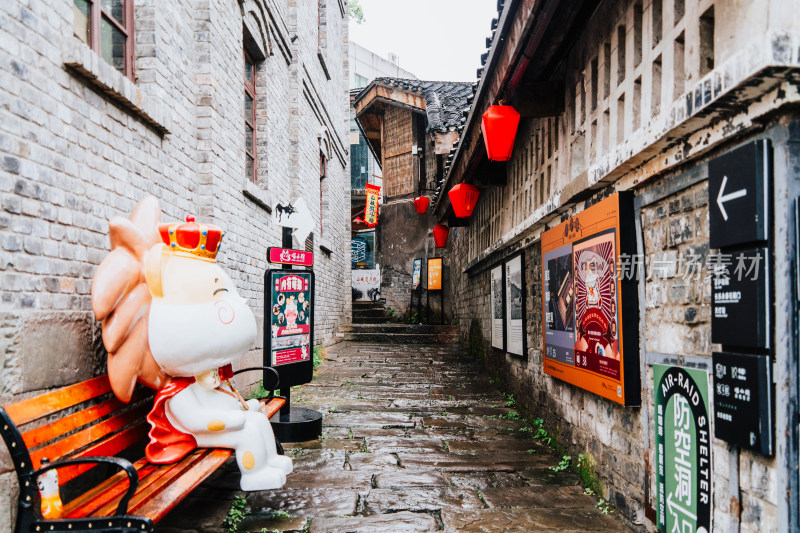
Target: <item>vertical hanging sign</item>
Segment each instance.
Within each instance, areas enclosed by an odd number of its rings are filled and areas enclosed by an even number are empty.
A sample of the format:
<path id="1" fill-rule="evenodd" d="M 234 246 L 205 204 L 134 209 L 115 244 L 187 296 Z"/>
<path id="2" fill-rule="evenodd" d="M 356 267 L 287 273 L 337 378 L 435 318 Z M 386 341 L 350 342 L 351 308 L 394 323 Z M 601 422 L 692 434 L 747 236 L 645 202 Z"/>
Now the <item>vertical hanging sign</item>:
<path id="1" fill-rule="evenodd" d="M 656 454 L 658 467 L 657 474 L 657 528 L 661 532 L 684 531 L 707 533 L 711 531 L 712 488 L 712 469 L 710 420 L 708 414 L 708 375 L 705 371 L 653 364 L 655 403 Z"/>
<path id="2" fill-rule="evenodd" d="M 377 225 L 378 221 L 379 206 L 380 186 L 370 184 L 366 184 L 366 198 L 364 214 L 364 221 L 367 226 L 371 228 Z"/>

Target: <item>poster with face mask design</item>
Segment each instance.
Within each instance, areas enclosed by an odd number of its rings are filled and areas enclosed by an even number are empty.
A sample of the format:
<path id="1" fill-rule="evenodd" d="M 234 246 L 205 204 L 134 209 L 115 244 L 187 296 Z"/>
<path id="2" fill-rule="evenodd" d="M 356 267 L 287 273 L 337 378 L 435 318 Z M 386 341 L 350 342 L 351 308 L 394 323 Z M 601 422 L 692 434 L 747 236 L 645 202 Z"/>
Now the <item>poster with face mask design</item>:
<path id="1" fill-rule="evenodd" d="M 311 354 L 311 319 L 312 307 L 310 286 L 311 274 L 298 271 L 297 273 L 271 272 L 270 297 L 271 304 L 270 315 L 271 337 L 271 365 L 275 366 L 310 360 Z"/>

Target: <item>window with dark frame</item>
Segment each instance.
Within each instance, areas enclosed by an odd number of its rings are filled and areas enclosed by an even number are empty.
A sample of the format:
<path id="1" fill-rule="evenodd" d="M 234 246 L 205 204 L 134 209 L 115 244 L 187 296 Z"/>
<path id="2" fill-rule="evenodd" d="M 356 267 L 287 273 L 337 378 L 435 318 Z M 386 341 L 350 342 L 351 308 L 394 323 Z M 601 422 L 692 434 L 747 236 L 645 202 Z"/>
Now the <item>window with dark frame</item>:
<path id="1" fill-rule="evenodd" d="M 245 172 L 247 179 L 253 182 L 257 182 L 256 165 L 256 99 L 255 76 L 255 64 L 245 49 L 243 52 L 244 70 L 244 106 L 245 132 Z"/>
<path id="2" fill-rule="evenodd" d="M 73 11 L 74 15 L 73 30 L 74 36 L 84 42 L 95 52 L 125 76 L 134 81 L 133 62 L 134 64 L 133 41 L 134 18 L 133 13 L 133 0 L 73 0 Z"/>
<path id="3" fill-rule="evenodd" d="M 325 204 L 325 196 L 327 185 L 325 179 L 327 175 L 327 157 L 320 151 L 320 236 L 323 236 L 324 220 L 324 215 L 327 211 Z"/>

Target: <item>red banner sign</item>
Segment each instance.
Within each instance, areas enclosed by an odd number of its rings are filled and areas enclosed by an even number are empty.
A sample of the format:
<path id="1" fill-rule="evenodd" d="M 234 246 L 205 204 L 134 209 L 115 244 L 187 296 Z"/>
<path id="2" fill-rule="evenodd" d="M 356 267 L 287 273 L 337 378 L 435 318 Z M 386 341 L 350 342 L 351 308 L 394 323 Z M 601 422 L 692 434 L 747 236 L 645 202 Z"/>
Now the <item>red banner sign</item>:
<path id="1" fill-rule="evenodd" d="M 271 263 L 306 266 L 313 266 L 313 252 L 272 247 L 269 247 L 267 255 L 268 261 Z"/>
<path id="2" fill-rule="evenodd" d="M 369 227 L 373 227 L 377 225 L 378 221 L 379 204 L 380 186 L 370 184 L 366 184 L 366 199 L 364 217 L 365 224 Z"/>

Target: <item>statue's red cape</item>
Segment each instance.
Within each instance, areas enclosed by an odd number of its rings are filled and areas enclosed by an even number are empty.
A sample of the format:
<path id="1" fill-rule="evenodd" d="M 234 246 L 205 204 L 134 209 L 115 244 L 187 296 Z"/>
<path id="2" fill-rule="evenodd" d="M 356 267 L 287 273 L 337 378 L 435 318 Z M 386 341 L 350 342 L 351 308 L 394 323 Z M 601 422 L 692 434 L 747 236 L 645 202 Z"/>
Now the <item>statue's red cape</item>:
<path id="1" fill-rule="evenodd" d="M 157 464 L 166 464 L 176 462 L 183 458 L 197 447 L 197 443 L 194 437 L 190 434 L 182 432 L 173 426 L 166 415 L 166 402 L 194 382 L 195 378 L 178 377 L 170 380 L 167 385 L 157 392 L 153 407 L 146 418 L 151 426 L 149 433 L 150 442 L 146 446 L 145 453 L 149 462 Z M 234 377 L 231 364 L 219 368 L 220 378 L 224 381 Z"/>

